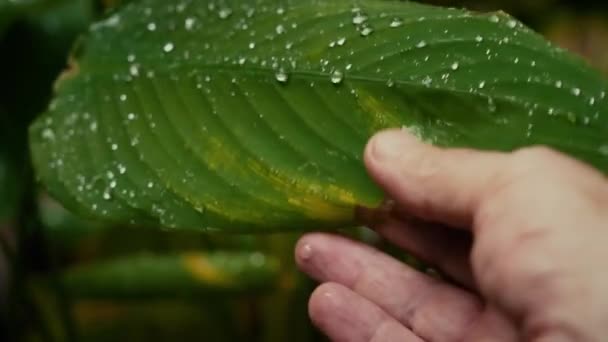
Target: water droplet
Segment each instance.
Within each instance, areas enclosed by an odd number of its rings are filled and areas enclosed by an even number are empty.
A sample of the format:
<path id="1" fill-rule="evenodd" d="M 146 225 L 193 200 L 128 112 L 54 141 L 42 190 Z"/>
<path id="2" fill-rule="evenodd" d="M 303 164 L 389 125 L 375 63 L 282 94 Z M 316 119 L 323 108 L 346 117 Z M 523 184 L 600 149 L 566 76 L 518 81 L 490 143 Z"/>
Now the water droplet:
<path id="1" fill-rule="evenodd" d="M 134 113 L 129 113 L 127 116 L 128 120 L 132 121 L 133 120 L 137 117 L 136 116 Z"/>
<path id="2" fill-rule="evenodd" d="M 402 26 L 403 22 L 400 18 L 394 18 L 389 25 L 392 28 L 394 28 Z"/>
<path id="3" fill-rule="evenodd" d="M 109 185 L 111 189 L 112 189 L 116 188 L 117 184 L 118 183 L 114 180 L 112 181 L 111 181 Z"/>
<path id="4" fill-rule="evenodd" d="M 455 71 L 456 70 L 459 68 L 459 64 L 458 62 L 454 62 L 451 66 L 451 69 Z"/>
<path id="5" fill-rule="evenodd" d="M 432 83 L 432 78 L 430 76 L 426 76 L 422 81 L 422 84 L 426 86 L 430 86 Z"/>
<path id="6" fill-rule="evenodd" d="M 605 156 L 608 156 L 608 145 L 602 145 L 599 149 L 599 153 L 600 153 Z"/>
<path id="7" fill-rule="evenodd" d="M 254 49 L 256 45 L 255 42 L 250 42 L 248 45 L 249 49 Z"/>
<path id="8" fill-rule="evenodd" d="M 129 67 L 129 71 L 131 75 L 135 77 L 138 76 L 139 76 L 139 66 L 137 64 L 133 64 Z"/>
<path id="9" fill-rule="evenodd" d="M 282 34 L 286 32 L 285 27 L 281 24 L 280 24 L 276 26 L 275 30 L 277 34 Z"/>
<path id="10" fill-rule="evenodd" d="M 121 94 L 119 97 L 120 101 L 124 102 L 125 101 L 127 100 L 127 95 L 125 94 Z"/>
<path id="11" fill-rule="evenodd" d="M 127 170 L 127 169 L 123 164 L 119 164 L 117 167 L 120 174 L 125 174 Z"/>
<path id="12" fill-rule="evenodd" d="M 358 25 L 362 24 L 363 23 L 368 19 L 366 15 L 362 14 L 361 12 L 357 12 L 353 18 L 352 20 L 353 24 Z"/>
<path id="13" fill-rule="evenodd" d="M 196 21 L 196 19 L 191 17 L 187 18 L 186 17 L 184 24 L 186 30 L 192 30 Z"/>
<path id="14" fill-rule="evenodd" d="M 166 43 L 163 47 L 163 51 L 167 53 L 172 52 L 174 48 L 174 44 L 170 42 Z"/>
<path id="15" fill-rule="evenodd" d="M 579 88 L 573 88 L 571 91 L 574 96 L 579 96 L 581 93 L 581 89 Z"/>
<path id="16" fill-rule="evenodd" d="M 591 97 L 589 100 L 589 105 L 593 106 L 595 103 L 596 102 L 595 97 Z"/>
<path id="17" fill-rule="evenodd" d="M 345 68 L 347 71 L 351 69 L 352 68 L 352 64 L 347 64 Z"/>
<path id="18" fill-rule="evenodd" d="M 510 19 L 507 23 L 507 26 L 510 28 L 515 28 L 517 26 L 517 22 L 516 21 L 511 19 L 511 21 Z"/>
<path id="19" fill-rule="evenodd" d="M 42 132 L 42 138 L 49 140 L 53 140 L 55 139 L 55 135 L 53 131 L 49 128 L 45 128 Z"/>
<path id="20" fill-rule="evenodd" d="M 480 89 L 483 89 L 484 88 L 486 83 L 485 81 L 481 81 L 478 85 L 479 90 Z"/>
<path id="21" fill-rule="evenodd" d="M 283 15 L 285 13 L 285 9 L 282 7 L 278 7 L 276 11 L 277 14 L 279 15 Z"/>
<path id="22" fill-rule="evenodd" d="M 275 78 L 278 82 L 285 83 L 288 81 L 288 74 L 283 70 L 285 69 L 278 69 L 275 73 Z"/>
<path id="23" fill-rule="evenodd" d="M 563 84 L 562 81 L 559 80 L 555 82 L 555 87 L 557 88 L 561 88 Z"/>
<path id="24" fill-rule="evenodd" d="M 218 15 L 220 19 L 226 19 L 232 15 L 232 10 L 233 9 L 226 7 L 219 9 Z"/>
<path id="25" fill-rule="evenodd" d="M 489 17 L 489 21 L 495 23 L 499 22 L 500 18 L 496 15 L 493 15 Z"/>
<path id="26" fill-rule="evenodd" d="M 98 125 L 96 121 L 92 122 L 91 123 L 89 126 L 89 127 L 92 132 L 96 132 L 97 130 Z"/>
<path id="27" fill-rule="evenodd" d="M 373 33 L 373 29 L 371 27 L 367 26 L 361 29 L 360 34 L 361 36 L 365 37 Z"/>
<path id="28" fill-rule="evenodd" d="M 479 35 L 475 37 L 476 42 L 481 42 L 483 41 L 483 37 Z"/>
<path id="29" fill-rule="evenodd" d="M 334 84 L 339 84 L 342 82 L 343 78 L 343 74 L 342 72 L 338 70 L 334 70 L 331 75 L 330 78 L 331 82 Z"/>
<path id="30" fill-rule="evenodd" d="M 106 190 L 103 194 L 103 199 L 106 200 L 110 200 L 111 198 L 111 194 L 107 191 Z"/>
<path id="31" fill-rule="evenodd" d="M 387 86 L 389 87 L 393 87 L 394 85 L 394 81 L 391 79 L 390 78 L 387 82 Z"/>
<path id="32" fill-rule="evenodd" d="M 111 146 L 111 150 L 116 151 L 118 149 L 118 145 L 116 144 L 112 144 Z"/>
<path id="33" fill-rule="evenodd" d="M 154 187 L 154 183 L 150 181 L 147 183 L 147 187 L 149 188 L 153 188 Z"/>
<path id="34" fill-rule="evenodd" d="M 346 38 L 344 37 L 340 37 L 342 38 L 339 38 L 336 42 L 337 45 L 342 46 L 345 44 L 346 40 Z"/>
<path id="35" fill-rule="evenodd" d="M 156 24 L 157 23 L 151 22 L 147 24 L 147 29 L 150 31 L 155 31 L 157 27 Z"/>
<path id="36" fill-rule="evenodd" d="M 136 57 L 134 54 L 129 54 L 127 57 L 127 61 L 130 62 L 131 62 L 135 61 Z"/>
<path id="37" fill-rule="evenodd" d="M 427 46 L 427 45 L 426 41 L 423 40 L 421 41 L 418 43 L 417 43 L 416 47 L 419 48 L 423 48 Z"/>

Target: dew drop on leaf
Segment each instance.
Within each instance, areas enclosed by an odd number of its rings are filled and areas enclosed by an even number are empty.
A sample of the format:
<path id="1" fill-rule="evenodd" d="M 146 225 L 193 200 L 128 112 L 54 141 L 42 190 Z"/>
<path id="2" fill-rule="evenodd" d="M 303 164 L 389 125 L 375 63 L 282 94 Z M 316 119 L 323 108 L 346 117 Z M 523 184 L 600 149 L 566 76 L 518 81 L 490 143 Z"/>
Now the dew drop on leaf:
<path id="1" fill-rule="evenodd" d="M 426 47 L 427 44 L 426 41 L 423 40 L 421 41 L 418 43 L 417 43 L 416 47 L 418 48 L 422 48 Z"/>
<path id="2" fill-rule="evenodd" d="M 286 83 L 288 80 L 288 75 L 285 71 L 284 69 L 278 69 L 275 73 L 275 78 L 278 82 L 282 83 Z"/>
<path id="3" fill-rule="evenodd" d="M 573 88 L 571 91 L 574 96 L 579 96 L 581 93 L 581 89 L 579 88 Z"/>
<path id="4" fill-rule="evenodd" d="M 174 48 L 174 44 L 170 42 L 166 43 L 163 47 L 163 51 L 167 53 L 172 52 Z"/>
<path id="5" fill-rule="evenodd" d="M 352 20 L 353 24 L 358 25 L 362 24 L 367 21 L 368 17 L 360 12 L 356 12 Z"/>
<path id="6" fill-rule="evenodd" d="M 155 31 L 157 27 L 155 23 L 153 22 L 151 22 L 147 24 L 147 29 L 150 31 Z"/>
<path id="7" fill-rule="evenodd" d="M 185 29 L 189 31 L 193 29 L 195 23 L 195 19 L 191 17 L 187 18 L 186 18 L 184 23 Z"/>
<path id="8" fill-rule="evenodd" d="M 343 78 L 343 74 L 342 72 L 338 70 L 334 70 L 331 75 L 330 78 L 331 82 L 334 84 L 339 84 L 342 82 Z"/>
<path id="9" fill-rule="evenodd" d="M 450 68 L 455 71 L 456 70 L 459 68 L 459 63 L 457 62 L 453 62 L 455 63 L 451 64 Z"/>
<path id="10" fill-rule="evenodd" d="M 138 76 L 139 76 L 139 68 L 137 64 L 132 64 L 131 66 L 130 64 L 129 70 L 130 74 L 135 77 Z"/>
<path id="11" fill-rule="evenodd" d="M 429 86 L 432 84 L 432 78 L 430 76 L 426 76 L 422 81 L 422 84 L 428 87 Z"/>
<path id="12" fill-rule="evenodd" d="M 47 140 L 53 140 L 55 139 L 55 135 L 53 131 L 49 128 L 45 128 L 42 132 L 42 138 L 43 138 Z"/>
<path id="13" fill-rule="evenodd" d="M 366 26 L 362 28 L 360 32 L 360 35 L 364 37 L 369 36 L 372 32 L 373 34 L 373 29 L 371 27 L 367 26 Z"/>
<path id="14" fill-rule="evenodd" d="M 226 19 L 232 15 L 232 9 L 228 7 L 224 7 L 219 10 L 218 15 L 220 19 Z"/>
<path id="15" fill-rule="evenodd" d="M 275 27 L 275 29 L 276 33 L 280 35 L 281 34 L 285 33 L 285 27 L 281 24 L 280 24 Z"/>
<path id="16" fill-rule="evenodd" d="M 395 28 L 400 27 L 403 23 L 403 21 L 402 20 L 398 18 L 393 18 L 389 25 L 391 28 Z"/>

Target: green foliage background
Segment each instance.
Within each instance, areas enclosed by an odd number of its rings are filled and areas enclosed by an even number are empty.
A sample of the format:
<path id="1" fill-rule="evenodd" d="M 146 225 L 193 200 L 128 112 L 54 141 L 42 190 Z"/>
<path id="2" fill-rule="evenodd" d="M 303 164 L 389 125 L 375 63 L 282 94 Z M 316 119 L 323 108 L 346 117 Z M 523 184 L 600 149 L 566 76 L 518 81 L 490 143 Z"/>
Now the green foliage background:
<path id="1" fill-rule="evenodd" d="M 67 212 L 37 187 L 29 163 L 26 128 L 34 117 L 45 110 L 51 95 L 53 82 L 66 65 L 69 52 L 78 36 L 93 22 L 127 1 L 115 0 L 0 0 L 0 239 L 3 253 L 0 262 L 0 341 L 126 341 L 148 339 L 163 340 L 248 341 L 313 341 L 322 339 L 309 324 L 306 314 L 306 299 L 314 284 L 296 271 L 292 259 L 292 248 L 298 234 L 281 234 L 266 236 L 221 236 L 146 230 L 84 221 Z M 599 2 L 546 0 L 438 1 L 434 4 L 462 6 L 484 10 L 505 9 L 559 44 L 584 56 L 604 72 L 608 72 L 608 24 L 605 5 Z M 384 245 L 369 231 L 362 229 L 347 233 L 383 248 L 399 257 L 405 257 Z"/>

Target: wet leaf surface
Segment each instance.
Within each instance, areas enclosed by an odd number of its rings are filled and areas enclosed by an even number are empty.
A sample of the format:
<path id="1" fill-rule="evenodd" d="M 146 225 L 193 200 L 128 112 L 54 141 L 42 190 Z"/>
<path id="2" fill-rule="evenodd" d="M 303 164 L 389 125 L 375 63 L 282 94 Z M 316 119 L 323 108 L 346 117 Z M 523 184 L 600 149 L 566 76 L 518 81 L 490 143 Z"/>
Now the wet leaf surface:
<path id="1" fill-rule="evenodd" d="M 282 230 L 332 228 L 354 224 L 354 207 L 379 205 L 383 193 L 369 180 L 362 162 L 362 151 L 369 136 L 386 127 L 406 127 L 431 143 L 444 146 L 463 146 L 504 151 L 535 144 L 550 145 L 606 171 L 608 166 L 606 80 L 581 60 L 555 46 L 503 13 L 480 14 L 403 2 L 379 1 L 221 1 L 217 2 L 144 0 L 129 4 L 92 27 L 75 52 L 70 69 L 57 81 L 57 94 L 48 111 L 31 127 L 31 146 L 38 175 L 49 191 L 69 208 L 85 216 L 112 221 L 188 229 L 260 232 Z"/>

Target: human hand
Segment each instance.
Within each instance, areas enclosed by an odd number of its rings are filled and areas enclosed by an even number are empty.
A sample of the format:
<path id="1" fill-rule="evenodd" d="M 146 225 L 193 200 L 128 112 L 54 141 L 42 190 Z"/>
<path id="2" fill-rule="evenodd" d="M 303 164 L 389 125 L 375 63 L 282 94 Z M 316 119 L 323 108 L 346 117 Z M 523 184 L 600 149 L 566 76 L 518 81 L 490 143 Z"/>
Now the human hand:
<path id="1" fill-rule="evenodd" d="M 602 267 L 608 256 L 608 184 L 604 175 L 581 163 L 546 148 L 527 148 L 509 154 L 458 149 L 442 149 L 421 143 L 404 131 L 394 130 L 381 133 L 372 138 L 365 151 L 365 161 L 370 174 L 395 203 L 394 209 L 371 225 L 380 235 L 432 265 L 460 286 L 428 276 L 366 245 L 335 235 L 316 233 L 305 235 L 296 245 L 296 259 L 300 268 L 321 283 L 310 298 L 309 311 L 312 321 L 333 341 L 598 341 L 608 339 L 608 274 Z"/>

